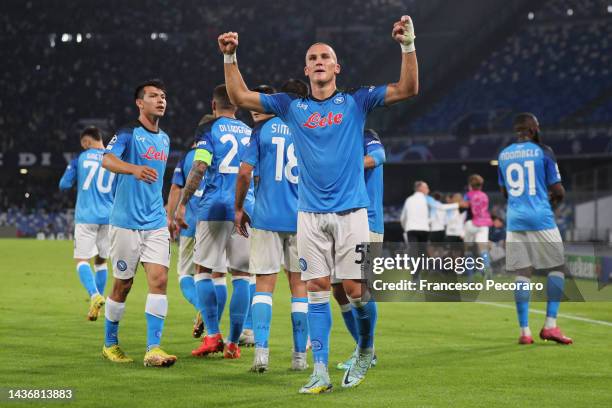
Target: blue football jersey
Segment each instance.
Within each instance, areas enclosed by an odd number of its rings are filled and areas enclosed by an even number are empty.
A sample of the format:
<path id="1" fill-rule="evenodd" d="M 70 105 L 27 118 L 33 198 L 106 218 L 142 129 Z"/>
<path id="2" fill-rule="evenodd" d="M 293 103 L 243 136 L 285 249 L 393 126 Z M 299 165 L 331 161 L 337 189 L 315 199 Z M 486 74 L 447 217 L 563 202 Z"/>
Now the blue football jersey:
<path id="1" fill-rule="evenodd" d="M 180 230 L 180 235 L 187 237 L 194 237 L 197 221 L 197 211 L 200 199 L 202 197 L 204 186 L 204 180 L 201 181 L 199 189 L 195 191 L 192 197 L 186 206 L 185 219 L 189 227 L 189 228 Z M 174 170 L 171 183 L 183 188 L 185 186 L 186 180 L 192 167 L 195 150 L 195 148 L 188 151 L 181 159 Z"/>
<path id="2" fill-rule="evenodd" d="M 376 107 L 383 106 L 387 87 L 363 87 L 350 92 L 336 92 L 326 100 L 317 100 L 312 97 L 300 98 L 295 95 L 283 93 L 270 95 L 260 94 L 260 101 L 265 111 L 276 114 L 289 126 L 294 140 L 300 178 L 298 211 L 322 213 L 337 212 L 360 208 L 368 208 L 369 202 L 364 177 L 363 154 L 363 133 L 367 114 Z"/>
<path id="3" fill-rule="evenodd" d="M 212 155 L 211 163 L 208 167 L 204 179 L 205 185 L 203 194 L 198 206 L 197 217 L 198 221 L 234 221 L 235 188 L 240 162 L 240 157 L 251 136 L 251 129 L 240 120 L 226 117 L 220 117 L 213 121 L 199 126 L 196 131 L 196 149 L 204 149 Z M 254 201 L 252 188 L 250 188 L 245 201 L 245 211 L 251 216 Z"/>
<path id="4" fill-rule="evenodd" d="M 103 149 L 88 149 L 80 154 L 77 158 L 73 159 L 67 167 L 60 181 L 60 189 L 70 189 L 76 182 L 77 186 L 77 197 L 75 211 L 75 223 L 92 224 L 108 224 L 113 201 L 115 182 L 115 174 L 106 170 L 102 167 Z"/>
<path id="5" fill-rule="evenodd" d="M 250 141 L 241 157 L 241 161 L 256 167 L 259 181 L 255 189 L 255 206 L 253 211 L 252 226 L 258 229 L 279 232 L 295 232 L 297 228 L 298 177 L 297 160 L 294 149 L 293 139 L 288 127 L 281 119 L 275 117 L 257 124 L 254 128 Z"/>
<path id="6" fill-rule="evenodd" d="M 151 184 L 138 180 L 130 174 L 118 174 L 114 205 L 110 217 L 110 224 L 122 228 L 137 230 L 150 230 L 157 229 L 167 226 L 166 215 L 162 193 L 164 175 L 169 151 L 169 136 L 161 130 L 154 132 L 147 130 L 140 122 L 136 122 L 120 129 L 108 144 L 105 154 L 112 154 L 124 161 L 136 165 L 143 165 L 156 169 L 158 176 L 157 180 Z"/>
<path id="7" fill-rule="evenodd" d="M 548 197 L 548 187 L 561 181 L 560 175 L 553 151 L 547 146 L 528 141 L 514 143 L 502 150 L 498 160 L 499 185 L 505 187 L 508 193 L 507 220 L 507 231 L 535 231 L 556 228 L 554 215 Z"/>
<path id="8" fill-rule="evenodd" d="M 384 233 L 383 189 L 383 166 L 381 162 L 379 165 L 373 168 L 365 170 L 365 177 L 366 187 L 370 203 L 367 210 L 368 214 L 369 231 L 380 234 Z M 364 134 L 364 155 L 370 155 L 377 151 L 382 150 L 384 153 L 384 147 L 380 141 L 374 133 L 366 131 Z"/>

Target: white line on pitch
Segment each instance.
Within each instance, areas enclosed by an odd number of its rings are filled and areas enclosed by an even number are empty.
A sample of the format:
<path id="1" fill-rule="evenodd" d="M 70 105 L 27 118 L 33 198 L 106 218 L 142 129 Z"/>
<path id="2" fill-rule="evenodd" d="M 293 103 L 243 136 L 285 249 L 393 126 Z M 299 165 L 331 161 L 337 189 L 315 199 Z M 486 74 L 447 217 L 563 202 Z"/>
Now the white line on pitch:
<path id="1" fill-rule="evenodd" d="M 571 315 L 559 313 L 558 317 L 566 318 L 567 319 L 580 321 L 612 327 L 612 322 L 590 319 Z M 481 301 L 477 301 L 476 303 L 511 309 L 515 309 L 515 306 L 512 306 L 498 303 Z M 545 311 L 534 309 L 529 309 L 529 312 L 537 314 L 546 315 Z"/>

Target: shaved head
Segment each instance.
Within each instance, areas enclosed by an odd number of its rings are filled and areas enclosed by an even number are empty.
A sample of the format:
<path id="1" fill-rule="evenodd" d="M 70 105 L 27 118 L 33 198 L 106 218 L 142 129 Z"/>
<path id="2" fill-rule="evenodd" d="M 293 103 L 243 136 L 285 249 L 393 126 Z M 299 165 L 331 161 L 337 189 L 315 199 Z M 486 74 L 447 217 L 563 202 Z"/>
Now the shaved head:
<path id="1" fill-rule="evenodd" d="M 337 64 L 338 60 L 335 52 L 333 48 L 329 44 L 322 42 L 316 42 L 309 47 L 306 54 L 306 60 L 308 60 L 308 58 L 309 54 L 316 53 L 327 52 L 332 55 L 332 57 Z"/>

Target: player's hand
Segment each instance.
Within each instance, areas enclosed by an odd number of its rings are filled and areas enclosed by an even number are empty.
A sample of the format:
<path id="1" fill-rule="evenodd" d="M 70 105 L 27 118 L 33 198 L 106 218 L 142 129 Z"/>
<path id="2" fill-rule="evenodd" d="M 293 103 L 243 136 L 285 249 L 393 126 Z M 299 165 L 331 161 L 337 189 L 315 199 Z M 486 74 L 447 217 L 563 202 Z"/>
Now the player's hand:
<path id="1" fill-rule="evenodd" d="M 167 222 L 168 228 L 171 238 L 172 241 L 175 241 L 178 234 L 179 229 L 176 223 L 173 218 L 169 217 L 167 217 Z"/>
<path id="2" fill-rule="evenodd" d="M 218 39 L 219 48 L 222 53 L 226 55 L 230 55 L 235 53 L 238 46 L 238 33 L 234 32 L 227 32 L 220 35 Z"/>
<path id="3" fill-rule="evenodd" d="M 176 215 L 175 220 L 176 218 L 176 223 L 180 228 L 184 228 L 185 229 L 189 228 L 188 224 L 186 222 L 185 218 L 186 208 L 184 204 L 180 203 L 176 211 Z"/>
<path id="4" fill-rule="evenodd" d="M 238 233 L 243 236 L 248 238 L 249 234 L 245 224 L 251 224 L 251 221 L 247 213 L 242 209 L 236 209 L 235 212 L 235 227 Z"/>
<path id="5" fill-rule="evenodd" d="M 136 166 L 132 174 L 136 179 L 143 181 L 150 184 L 156 182 L 158 177 L 157 171 L 151 167 L 145 166 Z"/>
<path id="6" fill-rule="evenodd" d="M 414 45 L 415 36 L 413 23 L 410 16 L 405 15 L 401 17 L 400 21 L 396 21 L 393 26 L 392 35 L 393 39 L 401 45 L 404 52 L 412 52 L 415 50 Z"/>

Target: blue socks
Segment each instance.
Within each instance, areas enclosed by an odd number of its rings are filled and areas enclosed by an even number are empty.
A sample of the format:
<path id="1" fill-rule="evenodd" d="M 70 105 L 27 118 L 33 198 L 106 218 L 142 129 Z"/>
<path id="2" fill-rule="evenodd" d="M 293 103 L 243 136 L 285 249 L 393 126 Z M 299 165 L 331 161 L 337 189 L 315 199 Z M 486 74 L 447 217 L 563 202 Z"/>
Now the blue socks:
<path id="1" fill-rule="evenodd" d="M 349 298 L 352 307 L 354 311 L 358 334 L 358 347 L 361 349 L 369 349 L 373 348 L 374 340 L 375 327 L 377 319 L 377 308 L 376 303 L 372 300 L 366 302 L 362 302 L 361 298 Z"/>
<path id="2" fill-rule="evenodd" d="M 291 297 L 291 317 L 293 333 L 293 347 L 295 352 L 306 352 L 306 349 L 308 337 L 308 318 L 307 314 L 308 310 L 308 298 L 299 298 Z"/>
<path id="3" fill-rule="evenodd" d="M 214 287 L 216 293 L 217 303 L 217 313 L 218 321 L 221 321 L 222 316 L 226 303 L 228 294 L 227 287 L 226 279 L 225 274 L 223 277 L 215 278 L 213 279 Z"/>
<path id="4" fill-rule="evenodd" d="M 272 314 L 272 293 L 268 292 L 254 292 L 253 301 L 251 308 L 252 312 L 253 325 L 255 344 L 255 348 L 268 348 L 268 344 L 270 329 Z"/>
<path id="5" fill-rule="evenodd" d="M 220 333 L 219 324 L 216 291 L 209 273 L 205 273 L 195 274 L 194 279 L 198 300 L 196 304 L 198 305 L 206 327 L 207 335 L 214 335 Z"/>
<path id="6" fill-rule="evenodd" d="M 256 284 L 254 282 L 250 281 L 249 290 L 250 294 L 249 303 L 249 308 L 246 316 L 244 325 L 243 329 L 253 329 L 252 308 L 252 304 L 256 288 Z"/>
<path id="7" fill-rule="evenodd" d="M 123 316 L 125 309 L 125 303 L 116 302 L 109 297 L 106 299 L 105 310 L 105 346 L 108 347 L 118 344 L 118 333 L 119 323 Z"/>
<path id="8" fill-rule="evenodd" d="M 95 264 L 94 266 L 95 272 L 96 270 L 95 277 L 95 281 L 97 289 L 100 294 L 103 294 L 105 290 L 105 286 L 107 281 L 107 267 L 106 263 L 104 263 L 99 265 Z"/>
<path id="9" fill-rule="evenodd" d="M 77 271 L 81 282 L 83 286 L 87 291 L 90 297 L 94 294 L 99 293 L 95 282 L 93 273 L 91 267 L 89 263 L 84 261 L 77 264 Z"/>
<path id="10" fill-rule="evenodd" d="M 331 310 L 329 301 L 330 297 L 330 291 L 323 291 L 319 292 L 308 292 L 308 324 L 313 355 L 314 363 L 327 367 L 329 356 L 329 343 L 332 320 Z"/>
<path id="11" fill-rule="evenodd" d="M 147 351 L 160 346 L 164 323 L 165 318 L 167 314 L 168 306 L 167 298 L 165 294 L 148 294 L 145 307 L 145 315 L 147 323 Z"/>
<path id="12" fill-rule="evenodd" d="M 528 314 L 530 295 L 530 290 L 525 288 L 521 289 L 516 289 L 514 295 L 515 295 L 516 307 L 519 325 L 522 328 L 528 327 Z M 519 283 L 530 284 L 530 279 L 523 276 L 516 276 L 516 282 Z"/>
<path id="13" fill-rule="evenodd" d="M 179 285 L 182 293 L 185 299 L 197 309 L 197 297 L 194 279 L 192 275 L 183 275 L 179 277 Z"/>
<path id="14" fill-rule="evenodd" d="M 357 344 L 359 335 L 357 327 L 356 319 L 356 315 L 353 313 L 353 309 L 350 303 L 343 304 L 345 305 L 340 305 L 341 313 L 347 329 Z"/>
<path id="15" fill-rule="evenodd" d="M 249 292 L 249 281 L 248 277 L 237 276 L 232 278 L 233 291 L 230 303 L 230 332 L 228 341 L 233 343 L 238 344 L 239 338 L 242 332 L 245 318 L 248 311 L 250 295 Z"/>
<path id="16" fill-rule="evenodd" d="M 549 317 L 556 318 L 557 316 L 561 300 L 562 300 L 564 285 L 564 274 L 561 272 L 549 272 L 547 279 L 547 301 L 546 316 Z"/>

